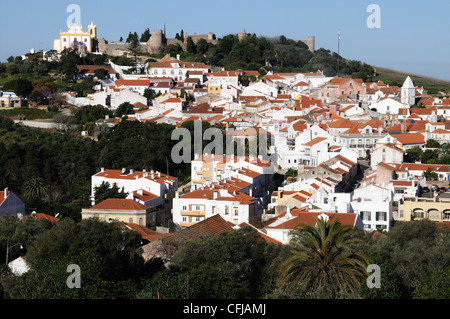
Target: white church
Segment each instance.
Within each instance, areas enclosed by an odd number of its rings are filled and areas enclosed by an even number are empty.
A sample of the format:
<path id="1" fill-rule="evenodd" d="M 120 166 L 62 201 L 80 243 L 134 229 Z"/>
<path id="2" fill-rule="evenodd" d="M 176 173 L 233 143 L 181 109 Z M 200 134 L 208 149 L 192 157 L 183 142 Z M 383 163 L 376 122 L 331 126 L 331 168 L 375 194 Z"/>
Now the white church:
<path id="1" fill-rule="evenodd" d="M 408 109 L 415 104 L 416 94 L 416 89 L 409 75 L 401 88 L 401 94 L 400 98 L 390 97 L 386 97 L 381 99 L 377 102 L 370 105 L 370 109 L 374 109 L 378 112 L 386 115 L 387 116 L 391 115 L 398 116 L 401 109 Z"/>
<path id="2" fill-rule="evenodd" d="M 66 32 L 60 32 L 59 39 L 54 40 L 53 45 L 53 49 L 58 52 L 62 52 L 64 50 L 68 48 L 77 48 L 79 52 L 83 52 L 87 53 L 89 52 L 93 52 L 95 46 L 94 42 L 97 36 L 97 29 L 95 25 L 91 22 L 92 23 L 88 26 L 88 30 L 89 31 L 85 32 L 82 27 L 75 24 L 69 27 Z"/>

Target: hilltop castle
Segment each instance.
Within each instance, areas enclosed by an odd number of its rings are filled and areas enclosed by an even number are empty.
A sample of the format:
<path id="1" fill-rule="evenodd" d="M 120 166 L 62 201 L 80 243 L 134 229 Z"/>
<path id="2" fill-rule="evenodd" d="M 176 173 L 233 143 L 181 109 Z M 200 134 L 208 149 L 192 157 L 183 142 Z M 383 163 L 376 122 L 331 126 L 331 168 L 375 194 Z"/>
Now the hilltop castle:
<path id="1" fill-rule="evenodd" d="M 69 28 L 67 32 L 60 32 L 59 39 L 54 40 L 53 49 L 60 52 L 69 47 L 77 48 L 83 52 L 97 52 L 107 54 L 113 56 L 121 56 L 129 51 L 127 48 L 128 44 L 124 42 L 108 42 L 106 39 L 97 39 L 97 28 L 92 22 L 88 28 L 88 32 L 84 32 L 81 26 L 74 25 Z M 208 43 L 217 44 L 218 42 L 215 34 L 211 32 L 204 34 L 190 34 L 184 33 L 184 41 L 173 38 L 166 38 L 164 30 L 152 30 L 151 35 L 148 41 L 141 44 L 142 51 L 151 54 L 162 54 L 167 45 L 178 44 L 185 50 L 187 46 L 187 39 L 190 37 L 196 45 L 200 39 L 205 39 Z M 314 53 L 315 47 L 315 36 L 308 36 L 307 40 L 299 40 L 307 45 L 310 51 Z M 247 34 L 245 29 L 237 34 L 239 41 L 245 40 Z"/>
<path id="2" fill-rule="evenodd" d="M 208 43 L 217 44 L 217 40 L 215 35 L 211 32 L 207 34 L 198 34 L 194 33 L 192 35 L 185 33 L 184 38 L 184 42 L 178 39 L 172 38 L 167 38 L 162 30 L 152 30 L 150 38 L 146 43 L 141 43 L 142 51 L 152 54 L 161 54 L 164 50 L 166 46 L 173 44 L 179 44 L 185 51 L 187 46 L 187 40 L 190 36 L 196 45 L 200 39 L 205 39 Z M 120 56 L 127 52 L 127 43 L 121 42 L 109 42 L 104 39 L 98 39 L 98 50 L 99 52 L 113 56 Z"/>

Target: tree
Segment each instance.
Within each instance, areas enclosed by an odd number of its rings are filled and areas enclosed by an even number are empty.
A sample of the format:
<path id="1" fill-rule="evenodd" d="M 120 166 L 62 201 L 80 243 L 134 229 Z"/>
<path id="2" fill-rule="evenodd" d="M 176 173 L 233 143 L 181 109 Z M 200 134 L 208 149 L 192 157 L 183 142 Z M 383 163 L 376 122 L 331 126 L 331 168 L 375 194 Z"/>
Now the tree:
<path id="1" fill-rule="evenodd" d="M 150 39 L 151 35 L 149 28 L 147 28 L 141 36 L 140 41 L 141 42 L 146 42 Z"/>
<path id="2" fill-rule="evenodd" d="M 41 199 L 47 196 L 48 194 L 48 187 L 45 182 L 41 177 L 32 177 L 25 182 L 23 187 L 23 191 L 24 195 L 30 198 L 41 198 Z"/>
<path id="3" fill-rule="evenodd" d="M 109 198 L 125 198 L 129 194 L 124 192 L 124 189 L 120 190 L 119 189 L 116 184 L 111 187 L 108 182 L 102 182 L 99 186 L 95 187 L 94 188 L 95 203 L 97 204 Z"/>
<path id="4" fill-rule="evenodd" d="M 432 167 L 428 167 L 422 174 L 422 176 L 426 178 L 427 182 L 428 181 L 436 180 L 438 178 L 438 174 L 436 173 Z"/>
<path id="5" fill-rule="evenodd" d="M 134 57 L 135 67 L 137 71 L 137 57 L 141 52 L 141 45 L 137 37 L 132 37 L 127 47 L 127 48 L 131 53 Z"/>
<path id="6" fill-rule="evenodd" d="M 65 49 L 61 54 L 60 70 L 63 75 L 70 81 L 74 81 L 76 75 L 78 71 L 77 65 L 79 61 L 79 57 L 76 51 L 70 48 L 69 49 Z"/>
<path id="7" fill-rule="evenodd" d="M 418 299 L 450 299 L 450 267 L 441 267 L 434 271 L 424 276 L 419 284 L 417 289 L 413 293 L 413 298 Z"/>
<path id="8" fill-rule="evenodd" d="M 144 93 L 144 97 L 148 98 L 147 99 L 147 101 L 150 101 L 161 95 L 161 93 L 159 92 L 157 93 L 154 89 L 148 88 L 149 89 L 145 89 Z"/>
<path id="9" fill-rule="evenodd" d="M 204 54 L 208 51 L 209 46 L 208 42 L 204 39 L 202 38 L 198 40 L 196 49 L 197 53 Z"/>
<path id="10" fill-rule="evenodd" d="M 406 154 L 406 158 L 408 162 L 413 163 L 421 159 L 421 157 L 423 153 L 422 149 L 418 146 L 414 146 L 414 147 L 408 149 Z"/>
<path id="11" fill-rule="evenodd" d="M 99 79 L 103 80 L 109 78 L 109 72 L 105 69 L 101 68 L 94 70 L 94 76 Z"/>
<path id="12" fill-rule="evenodd" d="M 186 51 L 189 53 L 194 53 L 195 55 L 196 51 L 196 46 L 192 38 L 188 36 L 186 44 L 187 45 L 186 47 Z"/>
<path id="13" fill-rule="evenodd" d="M 117 107 L 116 114 L 117 117 L 121 117 L 128 114 L 134 114 L 133 108 L 135 107 L 130 103 L 128 102 L 125 102 L 121 104 Z"/>
<path id="14" fill-rule="evenodd" d="M 144 287 L 137 296 L 137 298 L 154 299 L 210 299 L 238 299 L 246 297 L 245 290 L 242 285 L 225 276 L 217 270 L 209 269 L 192 269 L 185 272 L 179 272 L 168 269 L 159 272 L 151 279 L 144 281 Z"/>
<path id="15" fill-rule="evenodd" d="M 186 242 L 177 250 L 171 261 L 171 270 L 182 272 L 195 269 L 202 270 L 214 270 L 226 277 L 241 285 L 246 291 L 247 296 L 252 297 L 259 297 L 274 288 L 276 269 L 283 259 L 285 246 L 281 245 L 269 244 L 260 238 L 254 229 L 250 227 L 245 227 L 236 231 L 228 232 L 224 232 L 218 235 L 205 235 Z"/>
<path id="16" fill-rule="evenodd" d="M 315 291 L 322 289 L 326 287 L 330 288 L 333 296 L 337 295 L 341 292 L 349 291 L 354 295 L 356 295 L 360 286 L 360 280 L 369 276 L 366 271 L 369 261 L 367 257 L 353 249 L 352 245 L 360 241 L 355 230 L 350 225 L 341 225 L 338 220 L 332 220 L 328 221 L 315 217 L 316 225 L 306 224 L 296 226 L 291 233 L 292 237 L 290 244 L 292 248 L 292 256 L 280 266 L 280 275 L 278 283 L 280 287 L 291 281 L 298 282 L 303 282 L 310 290 Z"/>
<path id="17" fill-rule="evenodd" d="M 9 81 L 5 84 L 4 89 L 12 90 L 13 91 L 19 96 L 26 98 L 32 93 L 34 87 L 30 81 L 26 79 L 14 79 Z"/>
<path id="18" fill-rule="evenodd" d="M 42 103 L 45 100 L 43 94 L 37 90 L 35 88 L 31 93 L 28 98 L 29 100 L 38 104 Z"/>
<path id="19" fill-rule="evenodd" d="M 435 281 L 427 275 L 431 276 L 442 267 L 448 267 L 450 260 L 450 229 L 447 227 L 439 227 L 435 222 L 425 219 L 420 221 L 408 222 L 397 222 L 393 228 L 385 235 L 370 243 L 369 248 L 370 254 L 379 256 L 375 262 L 380 265 L 386 262 L 392 265 L 396 274 L 401 280 L 402 297 L 409 298 L 414 295 L 414 291 L 421 291 L 420 294 L 431 288 L 434 283 L 426 287 L 427 280 Z"/>

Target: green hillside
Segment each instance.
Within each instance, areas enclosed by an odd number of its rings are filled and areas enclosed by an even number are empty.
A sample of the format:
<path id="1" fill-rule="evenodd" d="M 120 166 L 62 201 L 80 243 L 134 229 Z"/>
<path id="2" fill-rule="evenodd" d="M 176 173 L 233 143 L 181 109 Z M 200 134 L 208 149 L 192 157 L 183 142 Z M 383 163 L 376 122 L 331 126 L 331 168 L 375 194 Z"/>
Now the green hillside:
<path id="1" fill-rule="evenodd" d="M 428 94 L 437 94 L 441 91 L 447 92 L 447 96 L 450 91 L 450 81 L 443 80 L 421 75 L 413 74 L 405 72 L 393 70 L 392 69 L 375 66 L 373 68 L 375 69 L 376 75 L 374 79 L 376 81 L 380 80 L 391 85 L 399 86 L 401 87 L 407 76 L 410 76 L 415 86 L 424 87 L 428 92 Z"/>

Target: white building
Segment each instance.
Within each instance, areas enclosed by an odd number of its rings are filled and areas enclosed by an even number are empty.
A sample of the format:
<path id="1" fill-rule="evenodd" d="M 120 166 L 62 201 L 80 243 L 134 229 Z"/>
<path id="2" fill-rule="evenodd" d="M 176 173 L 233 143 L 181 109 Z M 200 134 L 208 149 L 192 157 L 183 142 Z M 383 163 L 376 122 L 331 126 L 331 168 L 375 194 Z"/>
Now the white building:
<path id="1" fill-rule="evenodd" d="M 339 220 L 341 224 L 348 225 L 358 229 L 364 229 L 359 215 L 354 213 L 341 213 L 319 212 L 312 212 L 297 210 L 288 210 L 284 215 L 276 218 L 276 220 L 264 228 L 268 236 L 284 244 L 288 244 L 291 238 L 290 232 L 294 229 L 295 226 L 305 223 L 316 225 L 316 221 L 315 218 L 322 219 L 326 221 L 331 219 L 335 220 Z"/>
<path id="2" fill-rule="evenodd" d="M 378 164 L 382 162 L 390 164 L 395 164 L 399 163 L 399 164 L 403 162 L 404 156 L 405 151 L 391 143 L 387 143 L 379 146 L 379 147 L 372 151 L 371 156 L 370 154 L 371 164 L 372 170 L 376 170 Z"/>
<path id="3" fill-rule="evenodd" d="M 396 99 L 388 97 L 386 97 L 371 105 L 370 104 L 370 109 L 374 110 L 380 113 L 387 115 L 398 115 L 400 109 L 410 108 L 410 105 Z"/>
<path id="4" fill-rule="evenodd" d="M 187 227 L 217 214 L 234 225 L 251 222 L 260 217 L 261 211 L 257 199 L 241 192 L 230 191 L 229 189 L 222 189 L 215 187 L 200 189 L 187 193 L 181 196 L 176 196 L 173 201 L 173 222 L 183 227 Z"/>
<path id="5" fill-rule="evenodd" d="M 188 76 L 188 72 L 196 71 L 204 74 L 209 71 L 208 67 L 204 63 L 196 62 L 184 62 L 174 58 L 167 58 L 157 62 L 148 62 L 148 73 L 150 76 L 161 77 L 170 77 L 177 81 L 184 82 Z"/>
<path id="6" fill-rule="evenodd" d="M 109 183 L 110 187 L 117 186 L 119 191 L 123 189 L 129 196 L 126 198 L 133 199 L 142 204 L 158 211 L 157 215 L 164 215 L 169 216 L 172 205 L 172 201 L 178 188 L 178 179 L 174 177 L 152 170 L 148 172 L 145 170 L 142 171 L 128 170 L 124 168 L 121 170 L 112 170 L 102 168 L 101 171 L 91 177 L 91 197 L 92 205 L 95 205 L 95 188 L 105 182 Z"/>

